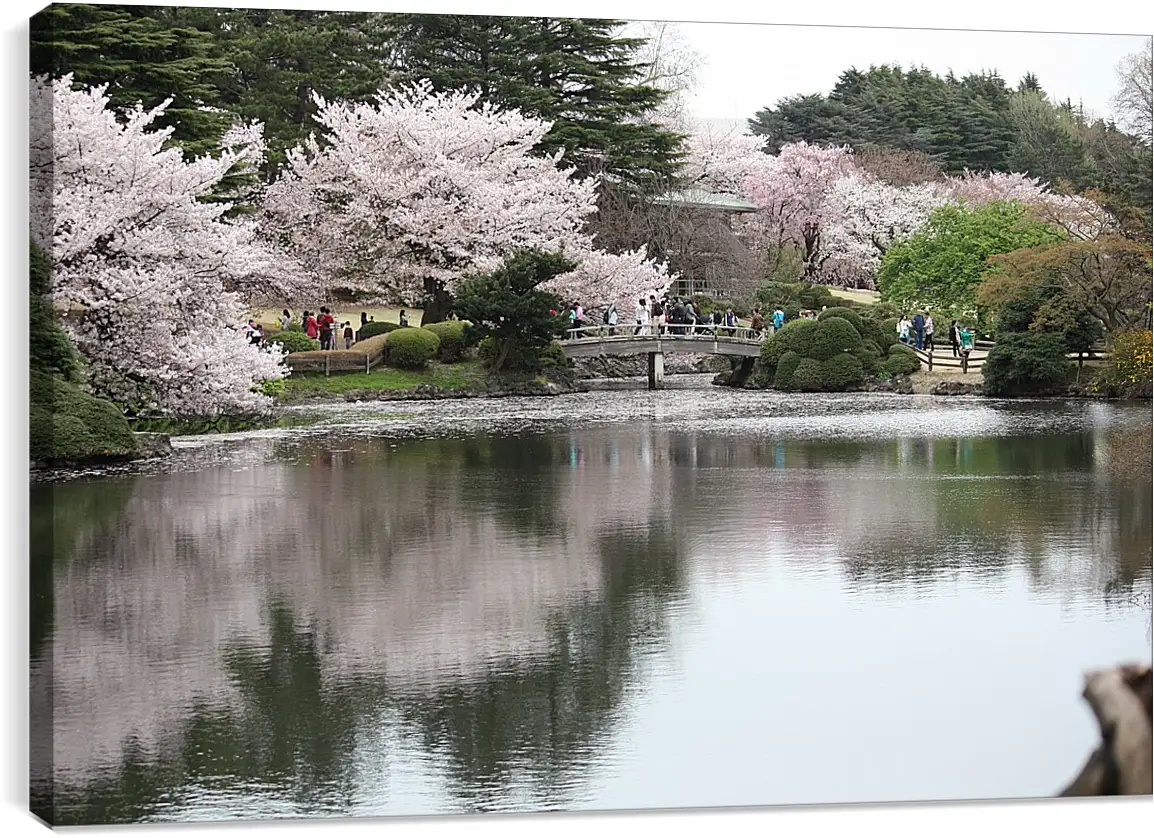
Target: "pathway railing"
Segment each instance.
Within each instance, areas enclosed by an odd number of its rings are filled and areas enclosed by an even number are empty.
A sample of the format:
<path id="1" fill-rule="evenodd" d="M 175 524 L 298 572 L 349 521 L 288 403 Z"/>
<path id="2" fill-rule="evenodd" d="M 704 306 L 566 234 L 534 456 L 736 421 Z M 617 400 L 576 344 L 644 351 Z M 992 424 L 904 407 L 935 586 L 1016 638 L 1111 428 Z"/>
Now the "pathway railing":
<path id="1" fill-rule="evenodd" d="M 640 326 L 626 323 L 613 326 L 599 324 L 568 329 L 561 340 L 561 344 L 572 343 L 587 343 L 630 340 L 655 337 L 673 340 L 699 340 L 712 342 L 720 340 L 757 344 L 762 342 L 769 335 L 770 330 L 758 330 L 737 326 L 732 327 L 716 324 L 686 324 L 664 323 L 658 325 L 656 336 L 653 324 L 649 323 Z"/>

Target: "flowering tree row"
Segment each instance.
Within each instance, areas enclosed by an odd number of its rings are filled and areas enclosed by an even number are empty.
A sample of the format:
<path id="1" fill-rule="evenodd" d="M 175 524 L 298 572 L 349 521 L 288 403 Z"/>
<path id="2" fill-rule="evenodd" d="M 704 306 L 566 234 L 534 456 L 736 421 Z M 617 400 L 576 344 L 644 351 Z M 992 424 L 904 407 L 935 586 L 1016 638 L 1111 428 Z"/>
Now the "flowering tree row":
<path id="1" fill-rule="evenodd" d="M 761 209 L 739 221 L 743 232 L 758 249 L 778 250 L 791 245 L 801 254 L 805 280 L 871 287 L 882 257 L 892 244 L 919 231 L 937 207 L 951 202 L 972 207 L 998 200 L 1014 200 L 1026 206 L 1035 218 L 1054 224 L 1073 239 L 1092 240 L 1116 225 L 1104 208 L 1087 198 L 1053 193 L 1044 183 L 1021 174 L 966 172 L 962 175 L 895 185 L 869 172 L 848 146 L 819 146 L 801 142 L 785 144 L 775 156 L 762 152 L 762 140 L 746 135 L 702 132 L 689 139 L 687 173 L 693 182 L 705 188 L 741 195 Z"/>

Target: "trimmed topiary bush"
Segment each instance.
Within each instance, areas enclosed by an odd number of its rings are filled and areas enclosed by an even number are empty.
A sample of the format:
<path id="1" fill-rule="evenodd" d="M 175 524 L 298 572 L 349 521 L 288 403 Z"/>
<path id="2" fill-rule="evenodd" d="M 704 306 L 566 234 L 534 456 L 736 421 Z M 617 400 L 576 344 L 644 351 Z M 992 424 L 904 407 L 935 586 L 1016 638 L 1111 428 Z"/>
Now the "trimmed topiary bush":
<path id="1" fill-rule="evenodd" d="M 881 348 L 899 343 L 897 330 L 901 318 L 886 318 L 880 325 L 880 330 L 886 334 L 886 342 Z"/>
<path id="2" fill-rule="evenodd" d="M 389 332 L 386 341 L 388 365 L 399 368 L 415 370 L 424 368 L 428 361 L 436 356 L 440 341 L 436 334 L 423 328 L 403 327 Z"/>
<path id="3" fill-rule="evenodd" d="M 839 392 L 861 383 L 865 377 L 865 372 L 862 362 L 854 355 L 847 352 L 834 356 L 822 363 L 823 390 Z"/>
<path id="4" fill-rule="evenodd" d="M 1063 387 L 1072 365 L 1066 358 L 1066 347 L 1060 336 L 1051 332 L 1023 332 L 1006 334 L 997 341 L 991 349 L 982 367 L 983 391 L 986 395 L 999 397 L 1052 393 Z"/>
<path id="5" fill-rule="evenodd" d="M 41 372 L 33 372 L 30 377 L 30 457 L 38 462 L 68 462 L 103 456 L 125 456 L 137 452 L 136 440 L 122 412 L 112 403 L 83 392 L 78 386 Z"/>
<path id="6" fill-rule="evenodd" d="M 850 351 L 861 345 L 862 337 L 858 330 L 846 319 L 839 317 L 831 317 L 818 322 L 817 327 L 807 341 L 808 345 L 797 351 L 804 356 L 814 358 L 819 361 L 824 361 L 841 353 Z"/>
<path id="7" fill-rule="evenodd" d="M 439 346 L 437 354 L 438 360 L 444 363 L 453 363 L 462 359 L 466 350 L 465 331 L 468 324 L 462 321 L 453 320 L 434 323 L 421 327 L 437 336 L 439 340 Z"/>
<path id="8" fill-rule="evenodd" d="M 319 342 L 310 338 L 302 331 L 295 331 L 289 330 L 276 333 L 268 338 L 268 342 L 281 344 L 287 354 L 319 350 Z"/>
<path id="9" fill-rule="evenodd" d="M 815 320 L 801 319 L 789 322 L 771 338 L 763 343 L 760 359 L 768 371 L 774 372 L 779 359 L 785 352 L 791 350 L 803 354 L 802 349 L 806 345 L 807 337 L 819 326 Z"/>
<path id="10" fill-rule="evenodd" d="M 565 356 L 564 351 L 560 343 L 554 341 L 539 352 L 540 367 L 544 368 L 563 369 L 569 366 L 569 359 Z"/>
<path id="11" fill-rule="evenodd" d="M 897 375 L 909 375 L 918 371 L 921 365 L 916 356 L 911 353 L 898 352 L 890 355 L 882 365 L 882 370 L 892 376 Z"/>
<path id="12" fill-rule="evenodd" d="M 831 317 L 840 317 L 848 321 L 860 335 L 865 336 L 863 320 L 858 313 L 847 307 L 843 306 L 836 306 L 827 309 L 819 314 L 818 321 L 821 322 Z"/>
<path id="13" fill-rule="evenodd" d="M 898 342 L 890 345 L 887 351 L 889 356 L 900 355 L 907 356 L 918 361 L 918 356 L 913 348 L 905 344 Z"/>
<path id="14" fill-rule="evenodd" d="M 776 372 L 773 382 L 775 388 L 781 390 L 789 390 L 792 386 L 792 379 L 795 372 L 802 359 L 799 354 L 791 350 L 787 350 L 780 358 L 777 363 Z"/>
<path id="15" fill-rule="evenodd" d="M 807 392 L 817 392 L 822 390 L 824 385 L 824 377 L 821 362 L 809 357 L 801 359 L 791 379 L 791 389 Z"/>
<path id="16" fill-rule="evenodd" d="M 361 326 L 355 335 L 355 340 L 358 342 L 377 335 L 389 333 L 403 327 L 396 323 L 380 321 L 369 321 Z"/>

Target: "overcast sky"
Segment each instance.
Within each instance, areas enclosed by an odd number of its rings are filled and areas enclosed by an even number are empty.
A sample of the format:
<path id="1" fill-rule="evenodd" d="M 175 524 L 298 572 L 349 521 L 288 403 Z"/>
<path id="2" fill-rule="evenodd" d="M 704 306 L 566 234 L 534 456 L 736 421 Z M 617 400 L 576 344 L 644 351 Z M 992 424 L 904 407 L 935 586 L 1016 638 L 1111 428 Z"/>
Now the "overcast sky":
<path id="1" fill-rule="evenodd" d="M 706 63 L 699 73 L 699 85 L 690 101 L 693 114 L 701 118 L 748 119 L 758 110 L 793 94 L 829 93 L 841 72 L 853 66 L 863 70 L 874 64 L 923 65 L 941 75 L 952 69 L 957 76 L 994 69 L 1012 86 L 1027 72 L 1033 72 L 1051 98 L 1082 101 L 1086 109 L 1097 115 L 1111 114 L 1110 99 L 1117 86 L 1114 68 L 1123 56 L 1141 50 L 1145 40 L 1142 36 L 849 28 L 720 23 L 683 23 L 678 26 L 686 40 L 705 57 Z"/>

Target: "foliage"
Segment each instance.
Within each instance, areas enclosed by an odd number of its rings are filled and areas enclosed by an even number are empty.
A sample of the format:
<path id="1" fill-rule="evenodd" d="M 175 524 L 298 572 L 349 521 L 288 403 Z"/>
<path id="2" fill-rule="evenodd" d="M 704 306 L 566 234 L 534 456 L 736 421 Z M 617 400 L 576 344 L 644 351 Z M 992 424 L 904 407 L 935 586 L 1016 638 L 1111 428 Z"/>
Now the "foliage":
<path id="1" fill-rule="evenodd" d="M 971 209 L 953 204 L 944 205 L 934 212 L 925 226 L 918 233 L 890 248 L 882 260 L 878 275 L 878 285 L 883 300 L 895 302 L 908 310 L 931 308 L 954 317 L 974 317 L 976 313 L 976 290 L 983 276 L 989 268 L 988 257 L 1042 244 L 1060 241 L 1064 234 L 1050 225 L 1027 218 L 1025 207 L 1013 202 L 993 201 Z"/>
<path id="2" fill-rule="evenodd" d="M 799 362 L 790 381 L 790 388 L 803 392 L 818 392 L 824 390 L 825 380 L 821 362 L 813 358 L 803 357 Z"/>
<path id="3" fill-rule="evenodd" d="M 574 260 L 570 270 L 553 278 L 549 289 L 592 308 L 613 301 L 621 307 L 649 293 L 662 293 L 671 281 L 665 268 L 647 259 L 644 248 L 612 254 L 599 251 L 582 225 L 596 209 L 596 181 L 576 179 L 572 168 L 562 168 L 560 156 L 540 156 L 534 151 L 551 126 L 516 109 L 502 110 L 485 100 L 480 91 L 435 92 L 427 80 L 405 87 L 382 89 L 370 104 L 316 101 L 321 137 L 289 152 L 283 176 L 268 188 L 265 210 L 268 221 L 314 270 L 330 277 L 330 284 L 381 296 L 407 305 L 453 293 L 466 277 L 498 269 L 508 254 L 524 249 L 563 250 Z"/>
<path id="4" fill-rule="evenodd" d="M 819 320 L 817 329 L 813 330 L 812 336 L 802 344 L 804 348 L 798 349 L 802 354 L 820 361 L 825 361 L 839 354 L 851 351 L 862 346 L 862 335 L 849 321 L 840 317 L 832 317 L 825 320 Z"/>
<path id="5" fill-rule="evenodd" d="M 116 81 L 108 90 L 111 108 L 130 109 L 141 103 L 147 112 L 172 99 L 171 103 L 157 118 L 157 125 L 172 129 L 172 139 L 185 148 L 189 158 L 213 151 L 230 123 L 227 115 L 200 107 L 203 103 L 220 104 L 222 89 L 233 67 L 220 53 L 212 37 L 180 21 L 179 9 L 63 3 L 48 6 L 30 20 L 30 62 L 33 75 L 60 77 L 67 75 L 79 86 L 94 86 Z"/>
<path id="6" fill-rule="evenodd" d="M 30 93 L 30 202 L 33 239 L 52 256 L 52 294 L 71 313 L 66 327 L 87 362 L 95 391 L 139 412 L 154 411 L 185 417 L 228 413 L 247 414 L 269 409 L 272 403 L 259 392 L 260 382 L 284 375 L 279 348 L 253 346 L 239 328 L 252 301 L 264 295 L 292 299 L 302 272 L 282 253 L 266 242 L 251 218 L 226 219 L 229 204 L 202 200 L 235 168 L 255 165 L 263 151 L 258 130 L 240 127 L 227 136 L 219 156 L 185 161 L 177 148 L 165 148 L 171 130 L 148 130 L 164 110 L 134 110 L 122 125 L 111 111 L 105 89 L 73 90 L 70 76 L 51 82 L 33 78 Z"/>
<path id="7" fill-rule="evenodd" d="M 917 360 L 918 356 L 913 348 L 905 344 L 899 342 L 891 344 L 888 348 L 887 352 L 889 356 L 905 356 Z"/>
<path id="8" fill-rule="evenodd" d="M 862 317 L 855 311 L 851 308 L 844 306 L 837 306 L 823 310 L 818 316 L 819 323 L 832 317 L 838 317 L 848 321 L 859 333 L 864 335 L 864 325 Z"/>
<path id="9" fill-rule="evenodd" d="M 310 338 L 302 331 L 288 330 L 276 333 L 268 337 L 268 342 L 279 344 L 286 354 L 319 350 L 319 342 Z"/>
<path id="10" fill-rule="evenodd" d="M 440 342 L 436 334 L 423 328 L 405 327 L 388 333 L 386 341 L 388 365 L 401 369 L 418 370 L 423 369 L 428 362 L 436 357 Z"/>
<path id="11" fill-rule="evenodd" d="M 80 373 L 79 357 L 67 335 L 58 323 L 49 294 L 51 263 L 42 249 L 32 240 L 30 248 L 29 345 L 29 366 L 31 370 L 50 373 L 68 381 L 76 381 Z"/>
<path id="12" fill-rule="evenodd" d="M 129 455 L 137 451 L 136 441 L 123 414 L 114 404 L 84 392 L 75 384 L 41 371 L 32 371 L 30 378 L 30 455 L 33 461 L 49 463 L 79 461 L 92 457 Z"/>
<path id="13" fill-rule="evenodd" d="M 447 321 L 428 325 L 423 328 L 435 334 L 439 340 L 437 359 L 444 363 L 451 363 L 461 360 L 466 349 L 465 330 L 468 324 L 459 320 L 457 321 Z"/>
<path id="14" fill-rule="evenodd" d="M 642 83 L 643 68 L 634 56 L 644 41 L 620 36 L 621 21 L 606 20 L 472 15 L 401 14 L 391 18 L 400 69 L 392 78 L 394 84 L 428 80 L 436 92 L 448 92 L 466 88 L 480 90 L 482 103 L 516 110 L 551 124 L 534 145 L 534 152 L 549 156 L 561 150 L 574 162 L 580 175 L 603 174 L 632 183 L 663 181 L 674 173 L 679 136 L 647 121 L 646 114 L 665 100 L 667 92 Z"/>
<path id="15" fill-rule="evenodd" d="M 262 382 L 261 389 L 262 394 L 274 398 L 282 396 L 286 390 L 285 379 L 281 378 Z"/>
<path id="16" fill-rule="evenodd" d="M 1115 396 L 1134 396 L 1150 398 L 1154 375 L 1152 360 L 1154 335 L 1149 329 L 1123 332 L 1114 337 L 1111 348 L 1110 363 L 1094 382 L 1093 389 Z"/>
<path id="17" fill-rule="evenodd" d="M 817 321 L 806 319 L 797 319 L 786 323 L 784 327 L 776 332 L 770 339 L 763 342 L 760 352 L 760 361 L 765 368 L 772 373 L 780 359 L 786 351 L 791 350 L 797 352 L 807 344 L 809 335 L 818 328 Z"/>
<path id="18" fill-rule="evenodd" d="M 539 351 L 538 355 L 540 367 L 544 369 L 563 369 L 568 367 L 570 363 L 568 358 L 565 356 L 563 348 L 558 342 L 554 341 Z"/>
<path id="19" fill-rule="evenodd" d="M 884 372 L 888 373 L 890 376 L 909 375 L 919 371 L 920 367 L 920 362 L 914 353 L 891 353 L 881 365 Z"/>
<path id="20" fill-rule="evenodd" d="M 356 341 L 361 341 L 374 336 L 382 334 L 386 334 L 402 327 L 399 324 L 385 321 L 378 321 L 374 320 L 364 324 L 356 331 L 355 336 Z"/>
<path id="21" fill-rule="evenodd" d="M 1051 393 L 1063 385 L 1071 367 L 1066 358 L 1066 348 L 1059 335 L 1049 332 L 1017 332 L 999 336 L 982 366 L 983 392 L 990 396 L 1003 397 Z"/>
<path id="22" fill-rule="evenodd" d="M 875 343 L 870 340 L 865 340 L 861 346 L 852 351 L 853 356 L 861 363 L 863 370 L 866 375 L 875 376 L 880 374 L 883 368 L 882 361 L 882 355 Z"/>
<path id="23" fill-rule="evenodd" d="M 1145 323 L 1151 301 L 1151 245 L 1147 242 L 1135 241 L 1117 236 L 1103 236 L 1093 241 L 1066 241 L 1034 247 L 1025 247 L 991 259 L 992 270 L 979 288 L 979 299 L 988 307 L 996 309 L 1002 302 L 1030 295 L 1033 289 L 1046 296 L 1060 293 L 1098 319 L 1112 332 L 1137 328 Z"/>
<path id="24" fill-rule="evenodd" d="M 809 283 L 792 283 L 769 281 L 760 286 L 756 295 L 756 300 L 763 312 L 770 312 L 780 307 L 790 323 L 796 321 L 801 310 L 821 311 L 822 306 L 833 307 L 845 307 L 846 302 L 834 296 L 826 286 Z"/>
<path id="25" fill-rule="evenodd" d="M 776 372 L 773 378 L 773 386 L 779 390 L 787 390 L 791 388 L 794 374 L 802 359 L 800 355 L 792 350 L 785 350 L 776 363 Z"/>
<path id="26" fill-rule="evenodd" d="M 865 369 L 863 363 L 855 354 L 841 353 L 831 357 L 822 363 L 823 390 L 830 392 L 840 392 L 861 383 L 865 377 Z"/>
<path id="27" fill-rule="evenodd" d="M 334 394 L 343 395 L 361 390 L 400 390 L 409 389 L 422 385 L 431 385 L 445 389 L 465 388 L 479 382 L 483 375 L 480 361 L 464 361 L 451 365 L 445 365 L 432 361 L 422 370 L 409 370 L 386 367 L 375 368 L 369 372 L 350 372 L 326 376 L 322 374 L 294 374 L 286 379 L 284 401 L 292 401 L 322 394 Z"/>
<path id="28" fill-rule="evenodd" d="M 483 355 L 493 373 L 516 368 L 529 362 L 540 350 L 549 345 L 564 323 L 564 316 L 549 313 L 564 310 L 561 298 L 540 288 L 555 277 L 572 269 L 573 262 L 559 254 L 530 250 L 516 253 L 501 267 L 487 275 L 478 276 L 463 283 L 456 302 L 456 309 L 461 319 L 471 322 L 465 337 L 470 344 L 487 337 L 492 337 L 493 355 Z"/>

